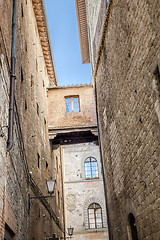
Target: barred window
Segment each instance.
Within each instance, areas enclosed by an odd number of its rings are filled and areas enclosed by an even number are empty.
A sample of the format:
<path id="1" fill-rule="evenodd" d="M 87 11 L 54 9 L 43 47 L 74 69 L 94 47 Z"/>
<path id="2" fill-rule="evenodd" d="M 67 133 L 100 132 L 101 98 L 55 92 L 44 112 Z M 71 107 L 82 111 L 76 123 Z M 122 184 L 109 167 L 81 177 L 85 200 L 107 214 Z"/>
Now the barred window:
<path id="1" fill-rule="evenodd" d="M 88 208 L 88 223 L 89 229 L 96 229 L 103 228 L 103 222 L 102 213 L 102 209 L 100 205 L 96 203 L 92 203 Z"/>
<path id="2" fill-rule="evenodd" d="M 86 159 L 85 162 L 85 178 L 88 179 L 97 179 L 99 178 L 98 173 L 98 164 L 96 159 L 92 157 L 90 157 Z"/>

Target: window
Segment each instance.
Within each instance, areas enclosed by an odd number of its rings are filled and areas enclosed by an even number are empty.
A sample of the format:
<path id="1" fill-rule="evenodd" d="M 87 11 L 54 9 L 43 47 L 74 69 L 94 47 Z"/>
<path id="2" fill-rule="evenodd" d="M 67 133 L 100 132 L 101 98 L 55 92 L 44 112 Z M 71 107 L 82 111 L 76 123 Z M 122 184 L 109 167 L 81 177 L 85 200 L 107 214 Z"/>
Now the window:
<path id="1" fill-rule="evenodd" d="M 48 180 L 48 162 L 46 160 L 46 180 Z"/>
<path id="2" fill-rule="evenodd" d="M 98 164 L 96 159 L 92 157 L 90 157 L 86 159 L 85 162 L 85 178 L 88 179 L 96 179 L 100 178 L 98 176 Z"/>
<path id="3" fill-rule="evenodd" d="M 95 229 L 102 228 L 103 226 L 102 213 L 102 209 L 100 205 L 96 203 L 92 203 L 88 208 L 88 223 L 89 229 Z"/>
<path id="4" fill-rule="evenodd" d="M 60 192 L 58 190 L 58 205 L 60 209 Z"/>
<path id="5" fill-rule="evenodd" d="M 56 155 L 56 168 L 57 174 L 59 169 L 58 166 L 58 157 Z"/>
<path id="6" fill-rule="evenodd" d="M 23 74 L 23 70 L 21 66 L 21 81 L 22 83 L 24 79 Z"/>
<path id="7" fill-rule="evenodd" d="M 153 73 L 155 76 L 158 82 L 159 85 L 160 83 L 160 73 L 159 66 L 157 65 Z"/>
<path id="8" fill-rule="evenodd" d="M 32 88 L 34 84 L 33 75 L 31 75 L 31 88 Z"/>
<path id="9" fill-rule="evenodd" d="M 37 114 L 39 117 L 39 104 L 37 102 Z"/>
<path id="10" fill-rule="evenodd" d="M 21 2 L 21 17 L 23 18 L 24 17 L 23 4 Z"/>
<path id="11" fill-rule="evenodd" d="M 129 228 L 128 226 L 128 235 L 129 239 L 136 240 L 138 240 L 138 236 L 136 224 L 134 215 L 131 213 L 128 215 Z"/>
<path id="12" fill-rule="evenodd" d="M 45 140 L 47 140 L 48 133 L 46 120 L 44 117 L 44 126 L 45 136 Z"/>
<path id="13" fill-rule="evenodd" d="M 66 110 L 67 114 L 69 112 L 79 112 L 80 110 L 79 101 L 79 97 L 77 96 L 74 96 L 70 97 L 66 97 L 65 100 L 66 106 Z"/>
<path id="14" fill-rule="evenodd" d="M 37 167 L 40 168 L 40 156 L 37 152 Z"/>

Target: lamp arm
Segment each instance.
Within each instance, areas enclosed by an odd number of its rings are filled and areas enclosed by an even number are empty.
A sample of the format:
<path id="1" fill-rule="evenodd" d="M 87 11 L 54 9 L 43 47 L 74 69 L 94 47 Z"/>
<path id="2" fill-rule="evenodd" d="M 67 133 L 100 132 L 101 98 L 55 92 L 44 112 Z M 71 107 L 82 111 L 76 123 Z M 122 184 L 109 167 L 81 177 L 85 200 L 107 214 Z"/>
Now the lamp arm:
<path id="1" fill-rule="evenodd" d="M 65 237 L 65 239 L 66 239 L 70 239 L 74 237 L 71 236 L 69 237 Z M 64 239 L 63 237 L 60 237 L 60 239 Z"/>
<path id="2" fill-rule="evenodd" d="M 49 196 L 41 196 L 39 197 L 31 196 L 31 198 L 29 194 L 28 197 L 28 213 L 30 213 L 30 205 L 31 199 L 41 199 L 50 198 L 57 197 L 55 195 Z"/>
<path id="3" fill-rule="evenodd" d="M 51 196 L 45 196 L 36 197 L 34 196 L 28 198 L 30 199 L 35 199 L 48 198 L 52 198 L 57 196 L 53 195 Z"/>

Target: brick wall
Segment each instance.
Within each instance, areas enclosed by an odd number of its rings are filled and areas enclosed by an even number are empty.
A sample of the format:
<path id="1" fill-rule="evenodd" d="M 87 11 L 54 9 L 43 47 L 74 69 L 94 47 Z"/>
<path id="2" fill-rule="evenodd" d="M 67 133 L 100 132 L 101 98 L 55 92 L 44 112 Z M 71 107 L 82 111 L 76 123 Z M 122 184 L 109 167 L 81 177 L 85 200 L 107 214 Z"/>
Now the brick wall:
<path id="1" fill-rule="evenodd" d="M 78 86 L 68 86 L 59 88 L 55 88 L 49 89 L 48 98 L 49 96 L 49 127 L 52 128 L 72 128 L 70 127 L 76 128 L 76 127 L 96 125 L 96 114 L 94 109 L 89 106 L 93 106 L 95 105 L 94 101 L 93 86 L 91 85 L 86 85 L 82 86 L 80 85 Z M 79 112 L 66 112 L 66 108 L 65 97 L 67 97 L 68 96 L 79 96 L 79 100 L 80 110 Z"/>
<path id="2" fill-rule="evenodd" d="M 160 67 L 160 63 L 159 26 L 160 22 L 159 13 L 160 2 L 148 0 L 144 1 L 130 1 L 126 0 L 118 1 L 110 1 L 109 8 L 107 12 L 108 16 L 105 27 L 106 29 L 99 58 L 99 62 L 97 66 L 97 72 L 95 76 L 100 133 L 101 140 L 107 190 L 112 239 L 126 239 L 130 237 L 128 216 L 131 212 L 135 218 L 139 239 L 148 240 L 159 238 L 160 230 L 160 223 L 158 218 L 159 206 L 159 163 L 160 142 L 159 127 L 159 75 L 157 65 Z M 93 20 L 92 24 L 95 24 Z"/>
<path id="3" fill-rule="evenodd" d="M 2 235 L 4 236 L 4 228 L 5 222 L 15 234 L 15 240 L 24 239 L 44 239 L 51 236 L 56 232 L 58 236 L 62 236 L 62 231 L 53 219 L 51 220 L 50 215 L 42 203 L 38 199 L 31 200 L 30 213 L 28 213 L 28 194 L 35 196 L 29 186 L 28 175 L 31 172 L 32 177 L 44 195 L 48 195 L 46 184 L 46 178 L 53 177 L 54 159 L 53 153 L 51 149 L 48 137 L 47 100 L 47 89 L 49 86 L 49 81 L 43 55 L 35 17 L 31 0 L 18 0 L 17 19 L 16 74 L 15 97 L 16 102 L 14 128 L 14 144 L 11 152 L 6 152 L 7 132 L 7 128 L 3 128 L 4 137 L 0 137 L 0 240 Z M 13 1 L 7 0 L 3 0 L 0 4 L 0 16 L 3 16 L 0 26 L 3 37 L 3 42 L 0 36 L 0 83 L 2 87 L 0 90 L 0 128 L 8 125 L 9 87 L 9 72 L 12 32 L 12 9 Z M 50 199 L 50 204 L 55 206 L 54 199 Z M 5 62 L 6 68 L 4 66 Z"/>

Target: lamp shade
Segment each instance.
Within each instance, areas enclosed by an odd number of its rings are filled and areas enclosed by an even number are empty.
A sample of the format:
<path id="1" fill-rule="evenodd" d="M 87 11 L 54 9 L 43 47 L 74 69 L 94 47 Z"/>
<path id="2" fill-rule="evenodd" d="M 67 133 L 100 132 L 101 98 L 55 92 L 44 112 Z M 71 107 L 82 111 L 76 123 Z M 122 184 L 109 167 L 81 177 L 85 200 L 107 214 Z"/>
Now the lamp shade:
<path id="1" fill-rule="evenodd" d="M 49 179 L 48 181 L 47 179 L 47 185 L 49 195 L 50 194 L 54 193 L 55 186 L 56 180 Z"/>
<path id="2" fill-rule="evenodd" d="M 68 235 L 71 236 L 73 235 L 73 230 L 75 229 L 70 226 L 68 229 Z"/>

